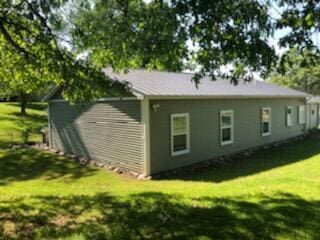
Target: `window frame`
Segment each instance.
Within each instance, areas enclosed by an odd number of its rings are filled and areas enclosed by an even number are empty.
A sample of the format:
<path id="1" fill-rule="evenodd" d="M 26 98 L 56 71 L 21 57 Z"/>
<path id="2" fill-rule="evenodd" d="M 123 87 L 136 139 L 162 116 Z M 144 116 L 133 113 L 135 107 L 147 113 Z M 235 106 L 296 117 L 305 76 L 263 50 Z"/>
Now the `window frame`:
<path id="1" fill-rule="evenodd" d="M 298 108 L 298 123 L 301 125 L 306 124 L 307 120 L 306 118 L 306 114 L 307 108 L 306 110 L 306 105 L 299 105 Z M 304 109 L 304 114 L 303 121 L 301 121 L 301 117 L 300 108 L 303 107 Z"/>
<path id="2" fill-rule="evenodd" d="M 261 109 L 261 135 L 264 136 L 262 137 L 267 136 L 271 135 L 271 131 L 272 117 L 271 107 L 265 107 Z M 265 123 L 263 120 L 263 112 L 266 110 L 270 111 L 269 112 L 269 122 L 268 120 L 269 125 L 268 125 L 269 127 L 268 132 L 264 132 L 264 128 L 263 124 Z"/>
<path id="3" fill-rule="evenodd" d="M 232 110 L 221 110 L 220 113 L 220 142 L 221 146 L 229 145 L 234 143 L 234 111 Z M 223 127 L 222 123 L 222 119 L 224 114 L 231 114 L 231 125 L 226 127 Z M 223 141 L 223 130 L 230 128 L 231 130 L 231 139 L 227 141 Z"/>
<path id="4" fill-rule="evenodd" d="M 286 126 L 289 127 L 293 126 L 293 116 L 292 118 L 293 114 L 293 106 L 287 106 L 286 109 Z M 289 120 L 288 116 L 288 112 L 289 108 L 291 110 L 290 119 L 291 122 L 290 123 L 289 125 L 288 118 Z"/>
<path id="5" fill-rule="evenodd" d="M 172 157 L 190 153 L 190 126 L 189 113 L 175 113 L 170 115 L 170 119 L 171 131 L 170 136 L 171 134 L 171 155 Z M 186 129 L 185 133 L 181 134 L 174 134 L 173 125 L 174 118 L 178 118 L 176 117 L 185 117 L 186 119 Z M 186 149 L 181 150 L 177 151 L 174 151 L 174 136 L 184 135 L 185 134 L 186 136 Z"/>

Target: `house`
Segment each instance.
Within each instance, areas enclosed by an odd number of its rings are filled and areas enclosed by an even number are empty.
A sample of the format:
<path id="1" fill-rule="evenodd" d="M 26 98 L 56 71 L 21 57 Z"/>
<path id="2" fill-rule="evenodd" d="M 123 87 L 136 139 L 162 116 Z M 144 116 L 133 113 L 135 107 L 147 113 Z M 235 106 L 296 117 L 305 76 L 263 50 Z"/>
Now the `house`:
<path id="1" fill-rule="evenodd" d="M 144 174 L 146 176 L 202 161 L 237 152 L 250 148 L 301 135 L 308 130 L 306 104 L 308 94 L 298 91 L 281 87 L 261 81 L 246 82 L 241 80 L 237 86 L 224 79 L 213 81 L 208 77 L 204 77 L 197 89 L 191 80 L 194 75 L 185 73 L 175 73 L 139 70 L 133 70 L 126 74 L 115 74 L 109 69 L 105 69 L 106 74 L 112 78 L 129 82 L 132 90 L 132 97 L 120 98 L 105 98 L 83 108 L 70 107 L 61 97 L 57 87 L 46 96 L 49 103 L 49 120 L 50 146 L 56 149 L 88 158 L 103 161 L 122 168 Z"/>

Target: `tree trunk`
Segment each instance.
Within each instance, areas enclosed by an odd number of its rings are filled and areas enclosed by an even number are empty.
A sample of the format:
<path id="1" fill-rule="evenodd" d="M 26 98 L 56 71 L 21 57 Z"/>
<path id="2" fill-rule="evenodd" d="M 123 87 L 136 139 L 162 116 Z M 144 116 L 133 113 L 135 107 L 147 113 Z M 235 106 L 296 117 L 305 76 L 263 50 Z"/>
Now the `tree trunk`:
<path id="1" fill-rule="evenodd" d="M 21 106 L 20 111 L 21 115 L 26 115 L 26 111 L 27 101 L 28 103 L 27 99 L 27 95 L 23 93 L 21 93 L 20 98 L 20 108 Z"/>

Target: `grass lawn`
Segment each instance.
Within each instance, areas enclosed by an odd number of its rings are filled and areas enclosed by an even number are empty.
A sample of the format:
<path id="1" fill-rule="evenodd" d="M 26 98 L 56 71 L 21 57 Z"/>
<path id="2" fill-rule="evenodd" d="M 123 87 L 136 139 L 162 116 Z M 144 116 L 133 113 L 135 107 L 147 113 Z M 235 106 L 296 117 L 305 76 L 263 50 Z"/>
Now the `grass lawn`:
<path id="1" fill-rule="evenodd" d="M 203 239 L 320 239 L 320 139 L 314 138 L 280 147 L 276 149 L 262 151 L 251 157 L 233 164 L 227 164 L 200 174 L 189 175 L 179 179 L 146 181 L 141 181 L 120 176 L 103 170 L 81 166 L 63 158 L 31 149 L 10 150 L 5 148 L 10 138 L 3 134 L 12 128 L 19 132 L 18 107 L 11 104 L 0 104 L 0 132 L 2 144 L 0 151 L 0 239 Z M 38 126 L 46 122 L 42 107 L 33 104 L 34 110 L 30 110 L 29 120 Z"/>
<path id="2" fill-rule="evenodd" d="M 19 104 L 13 103 L 9 103 L 5 104 L 0 102 L 0 146 L 8 142 L 19 142 L 23 141 L 25 134 L 23 133 L 29 133 L 28 141 L 39 141 L 40 139 L 39 131 L 43 126 L 47 127 L 47 119 L 45 110 L 47 104 L 39 103 L 28 104 L 27 115 L 22 117 L 20 114 Z"/>

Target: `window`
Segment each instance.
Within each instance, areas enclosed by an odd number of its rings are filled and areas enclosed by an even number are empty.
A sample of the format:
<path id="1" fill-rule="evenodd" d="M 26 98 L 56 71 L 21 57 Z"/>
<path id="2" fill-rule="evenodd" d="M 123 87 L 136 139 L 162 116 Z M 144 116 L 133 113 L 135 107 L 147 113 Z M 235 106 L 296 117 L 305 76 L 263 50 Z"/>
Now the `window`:
<path id="1" fill-rule="evenodd" d="M 288 106 L 286 109 L 286 126 L 292 126 L 292 112 L 293 110 L 292 106 Z"/>
<path id="2" fill-rule="evenodd" d="M 220 139 L 221 145 L 225 145 L 233 143 L 233 110 L 224 110 L 220 112 Z"/>
<path id="3" fill-rule="evenodd" d="M 304 105 L 302 105 L 298 107 L 298 120 L 299 124 L 305 124 L 306 122 L 306 114 L 305 110 L 306 112 L 306 106 Z"/>
<path id="4" fill-rule="evenodd" d="M 175 156 L 188 153 L 190 152 L 189 129 L 189 115 L 188 113 L 185 113 L 181 114 L 172 114 L 171 117 L 171 156 Z"/>
<path id="5" fill-rule="evenodd" d="M 262 108 L 262 136 L 267 136 L 271 134 L 271 108 Z"/>

